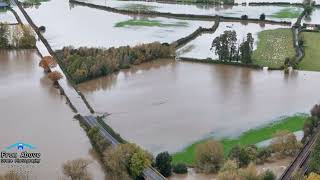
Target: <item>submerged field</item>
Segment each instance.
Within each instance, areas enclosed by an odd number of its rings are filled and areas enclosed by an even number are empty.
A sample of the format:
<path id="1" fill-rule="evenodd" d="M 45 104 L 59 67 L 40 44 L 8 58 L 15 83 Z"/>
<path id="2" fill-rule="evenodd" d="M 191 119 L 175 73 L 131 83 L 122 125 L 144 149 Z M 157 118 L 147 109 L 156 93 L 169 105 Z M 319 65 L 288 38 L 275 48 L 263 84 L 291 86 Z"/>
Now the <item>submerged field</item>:
<path id="1" fill-rule="evenodd" d="M 271 15 L 271 17 L 276 18 L 298 18 L 302 11 L 302 9 L 301 8 L 287 7 L 289 8 L 282 9 L 279 11 Z"/>
<path id="2" fill-rule="evenodd" d="M 260 128 L 251 129 L 243 133 L 237 138 L 224 138 L 219 140 L 223 145 L 224 150 L 224 154 L 227 155 L 231 148 L 235 145 L 239 144 L 243 146 L 248 145 L 256 144 L 262 141 L 272 138 L 272 134 L 280 130 L 289 130 L 290 132 L 294 132 L 302 129 L 303 125 L 306 115 L 302 114 L 298 114 L 290 117 L 286 117 L 275 122 L 266 125 Z M 190 165 L 194 163 L 195 159 L 194 160 L 195 149 L 196 145 L 205 141 L 200 141 L 193 144 L 184 149 L 183 151 L 173 154 L 173 163 L 177 163 L 181 162 L 186 163 Z"/>
<path id="3" fill-rule="evenodd" d="M 282 66 L 283 66 L 284 62 L 287 57 L 292 59 L 295 55 L 295 51 L 293 45 L 293 40 L 292 33 L 291 29 L 287 28 L 281 28 L 279 29 L 262 31 L 258 35 L 259 40 L 257 44 L 257 48 L 253 53 L 253 63 L 256 64 L 263 66 L 274 68 L 278 68 Z"/>
<path id="4" fill-rule="evenodd" d="M 300 63 L 299 62 L 298 68 L 302 70 L 316 71 L 320 71 L 320 53 L 319 49 L 320 45 L 320 33 L 318 32 L 304 32 L 301 34 L 303 41 L 304 39 L 304 47 L 305 55 Z"/>
<path id="5" fill-rule="evenodd" d="M 115 24 L 115 27 L 122 27 L 139 26 L 144 26 L 151 27 L 155 26 L 160 27 L 187 27 L 188 25 L 188 23 L 184 21 L 179 21 L 170 23 L 166 23 L 158 20 L 140 19 L 130 19 L 132 20 L 122 21 Z"/>

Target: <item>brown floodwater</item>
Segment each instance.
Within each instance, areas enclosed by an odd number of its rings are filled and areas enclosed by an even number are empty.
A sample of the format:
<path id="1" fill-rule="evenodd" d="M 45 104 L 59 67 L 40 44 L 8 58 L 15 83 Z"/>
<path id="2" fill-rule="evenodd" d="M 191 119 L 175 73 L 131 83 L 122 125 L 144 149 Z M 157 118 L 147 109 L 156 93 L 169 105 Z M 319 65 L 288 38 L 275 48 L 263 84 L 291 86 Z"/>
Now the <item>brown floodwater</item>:
<path id="1" fill-rule="evenodd" d="M 172 60 L 160 60 L 140 65 L 124 71 L 80 84 L 79 87 L 96 111 L 112 113 L 105 121 L 110 125 L 126 139 L 140 145 L 154 153 L 166 150 L 172 152 L 178 151 L 189 144 L 210 136 L 220 137 L 225 136 L 236 136 L 246 130 L 260 126 L 275 120 L 284 115 L 290 115 L 300 112 L 308 112 L 310 107 L 319 101 L 318 94 L 320 87 L 319 83 L 320 73 L 312 72 L 294 71 L 287 75 L 280 71 L 256 70 L 232 66 L 179 62 Z"/>
<path id="2" fill-rule="evenodd" d="M 41 153 L 41 163 L 35 167 L 25 166 L 24 170 L 31 170 L 30 179 L 49 180 L 56 180 L 63 175 L 61 167 L 66 160 L 70 160 L 78 158 L 85 158 L 93 161 L 88 170 L 93 174 L 94 178 L 100 180 L 104 178 L 104 174 L 100 166 L 90 151 L 91 147 L 89 140 L 77 121 L 73 119 L 74 114 L 66 103 L 64 97 L 59 94 L 58 90 L 54 88 L 43 72 L 44 71 L 37 66 L 40 59 L 35 50 L 6 51 L 2 50 L 0 53 L 0 112 L 1 116 L 0 135 L 0 148 L 1 152 L 5 147 L 20 141 L 31 144 L 37 148 L 34 150 Z M 0 163 L 0 174 L 12 169 L 18 168 L 17 166 L 11 167 Z"/>

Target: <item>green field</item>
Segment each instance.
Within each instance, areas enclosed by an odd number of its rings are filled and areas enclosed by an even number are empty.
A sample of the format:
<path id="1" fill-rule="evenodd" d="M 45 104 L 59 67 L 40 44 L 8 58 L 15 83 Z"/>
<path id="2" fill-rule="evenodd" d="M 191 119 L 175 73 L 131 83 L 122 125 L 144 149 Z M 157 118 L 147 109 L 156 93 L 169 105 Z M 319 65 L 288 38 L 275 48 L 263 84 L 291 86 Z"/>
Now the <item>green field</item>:
<path id="1" fill-rule="evenodd" d="M 320 33 L 314 32 L 304 32 L 301 34 L 303 41 L 304 39 L 304 47 L 305 55 L 301 62 L 299 63 L 298 68 L 298 69 L 305 70 L 316 71 L 320 71 L 320 53 L 319 49 L 320 45 Z"/>
<path id="2" fill-rule="evenodd" d="M 146 26 L 151 27 L 155 26 L 160 27 L 187 27 L 188 25 L 188 23 L 186 22 L 180 21 L 172 23 L 164 23 L 160 21 L 156 20 L 138 19 L 131 19 L 133 20 L 122 21 L 115 24 L 115 27 L 119 27 L 134 26 Z"/>
<path id="3" fill-rule="evenodd" d="M 301 13 L 303 10 L 301 8 L 287 7 L 289 8 L 285 8 L 271 15 L 270 17 L 275 18 L 298 18 Z"/>
<path id="4" fill-rule="evenodd" d="M 224 154 L 227 155 L 229 151 L 233 146 L 237 144 L 244 145 L 252 145 L 271 138 L 273 133 L 280 130 L 289 130 L 290 132 L 294 132 L 302 129 L 304 121 L 307 116 L 306 114 L 297 114 L 289 117 L 285 117 L 267 125 L 260 128 L 252 129 L 247 131 L 243 133 L 238 137 L 233 139 L 227 138 L 222 139 L 219 141 L 223 144 L 224 150 Z M 173 154 L 173 163 L 177 163 L 182 162 L 191 165 L 195 162 L 194 155 L 196 145 L 205 141 L 206 140 L 202 140 L 191 145 L 184 149 L 183 151 Z"/>
<path id="5" fill-rule="evenodd" d="M 252 57 L 254 65 L 255 64 L 260 65 L 265 67 L 278 68 L 279 68 L 284 64 L 285 58 L 289 57 L 290 58 L 294 58 L 295 56 L 295 51 L 293 45 L 293 40 L 292 33 L 291 29 L 287 28 L 280 28 L 278 29 L 261 31 L 258 35 L 258 39 L 257 48 L 253 53 Z"/>

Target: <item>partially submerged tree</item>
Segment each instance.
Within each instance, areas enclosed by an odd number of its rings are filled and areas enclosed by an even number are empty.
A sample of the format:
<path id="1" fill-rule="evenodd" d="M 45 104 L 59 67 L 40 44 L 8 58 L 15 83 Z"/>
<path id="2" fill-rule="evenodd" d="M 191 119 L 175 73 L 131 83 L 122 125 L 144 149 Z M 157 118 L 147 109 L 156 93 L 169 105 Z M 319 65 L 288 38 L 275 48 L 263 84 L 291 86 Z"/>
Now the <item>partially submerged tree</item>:
<path id="1" fill-rule="evenodd" d="M 62 78 L 63 78 L 63 77 L 61 73 L 57 71 L 53 71 L 53 72 L 48 73 L 48 78 L 54 82 L 56 82 Z"/>
<path id="2" fill-rule="evenodd" d="M 283 131 L 279 131 L 274 134 L 273 133 L 273 138 L 270 146 L 271 146 L 274 151 L 276 152 L 279 157 L 290 156 L 294 155 L 298 152 L 301 145 L 297 140 L 295 135 L 291 132 L 285 130 Z"/>
<path id="3" fill-rule="evenodd" d="M 88 165 L 92 162 L 90 160 L 82 159 L 76 159 L 74 160 L 70 160 L 64 163 L 62 169 L 63 167 L 63 171 L 64 175 L 70 178 L 72 179 L 70 180 L 91 180 L 92 178 L 91 174 L 90 174 L 87 169 Z"/>
<path id="4" fill-rule="evenodd" d="M 197 145 L 195 150 L 196 162 L 197 169 L 202 172 L 209 173 L 213 173 L 218 172 L 218 171 L 223 164 L 224 157 L 223 152 L 223 148 L 221 144 L 217 141 L 212 139 Z"/>
<path id="5" fill-rule="evenodd" d="M 39 66 L 43 68 L 45 72 L 49 72 L 50 70 L 50 68 L 52 68 L 56 66 L 57 64 L 55 60 L 50 56 L 44 56 L 40 62 L 39 61 Z"/>
<path id="6" fill-rule="evenodd" d="M 167 152 L 162 152 L 157 155 L 155 164 L 156 166 L 159 171 L 163 176 L 168 177 L 172 174 L 172 168 L 171 163 L 172 159 L 171 155 Z"/>

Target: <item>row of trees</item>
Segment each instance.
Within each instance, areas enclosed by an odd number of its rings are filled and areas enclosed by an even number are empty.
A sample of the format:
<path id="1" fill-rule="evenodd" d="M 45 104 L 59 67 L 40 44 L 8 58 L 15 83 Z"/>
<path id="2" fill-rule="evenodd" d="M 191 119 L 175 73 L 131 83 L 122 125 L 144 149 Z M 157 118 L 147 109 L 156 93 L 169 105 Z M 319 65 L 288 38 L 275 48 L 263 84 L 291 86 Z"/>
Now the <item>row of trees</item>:
<path id="1" fill-rule="evenodd" d="M 22 25 L 18 25 L 10 26 L 6 24 L 0 24 L 0 48 L 21 48 L 26 49 L 35 48 L 36 44 L 36 39 L 34 34 L 30 26 Z"/>
<path id="2" fill-rule="evenodd" d="M 224 31 L 224 33 L 217 37 L 212 41 L 211 50 L 214 49 L 215 54 L 218 55 L 218 59 L 219 61 L 240 62 L 247 64 L 252 63 L 252 59 L 251 56 L 253 51 L 253 47 L 254 39 L 251 33 L 248 33 L 246 38 L 243 39 L 242 43 L 238 44 L 237 34 L 236 31 Z"/>
<path id="3" fill-rule="evenodd" d="M 120 69 L 125 68 L 129 68 L 131 65 L 138 64 L 148 61 L 161 58 L 167 58 L 173 56 L 175 51 L 173 47 L 166 43 L 162 44 L 155 41 L 154 43 L 138 45 L 134 47 L 125 46 L 117 48 L 101 49 L 103 48 L 90 48 L 82 47 L 78 49 L 75 49 L 71 47 L 65 47 L 61 50 L 57 51 L 58 56 L 63 60 L 62 64 L 66 71 L 75 82 L 79 83 L 83 81 L 108 74 Z"/>

